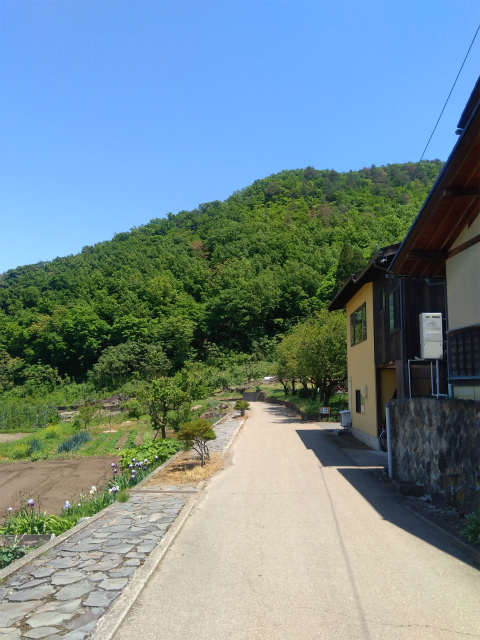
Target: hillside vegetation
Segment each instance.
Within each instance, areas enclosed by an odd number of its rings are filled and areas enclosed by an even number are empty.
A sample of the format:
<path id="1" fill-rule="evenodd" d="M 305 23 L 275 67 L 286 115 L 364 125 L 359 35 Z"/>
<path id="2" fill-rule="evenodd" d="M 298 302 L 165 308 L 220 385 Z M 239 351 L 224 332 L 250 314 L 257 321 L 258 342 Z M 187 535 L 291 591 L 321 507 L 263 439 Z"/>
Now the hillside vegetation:
<path id="1" fill-rule="evenodd" d="M 83 381 L 103 354 L 103 371 L 109 368 L 110 349 L 120 345 L 130 366 L 126 375 L 146 367 L 159 374 L 178 371 L 187 359 L 208 360 L 211 354 L 267 352 L 274 338 L 328 303 L 347 274 L 361 267 L 369 259 L 376 244 L 386 245 L 402 239 L 442 167 L 441 161 L 423 162 L 409 185 L 415 165 L 408 163 L 366 168 L 358 172 L 340 173 L 329 170 L 301 169 L 282 172 L 257 181 L 224 200 L 203 204 L 193 211 L 183 211 L 116 235 L 112 240 L 85 247 L 79 254 L 12 269 L 0 276 L 0 384 L 5 392 L 24 384 L 24 389 L 53 388 L 62 380 Z"/>

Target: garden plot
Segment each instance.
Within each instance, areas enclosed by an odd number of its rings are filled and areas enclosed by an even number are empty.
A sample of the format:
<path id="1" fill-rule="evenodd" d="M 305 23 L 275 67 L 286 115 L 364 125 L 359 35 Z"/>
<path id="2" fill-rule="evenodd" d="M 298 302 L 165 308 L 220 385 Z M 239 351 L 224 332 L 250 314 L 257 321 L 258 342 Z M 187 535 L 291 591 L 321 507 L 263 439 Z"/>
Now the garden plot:
<path id="1" fill-rule="evenodd" d="M 4 513 L 7 508 L 12 507 L 14 512 L 20 507 L 19 498 L 20 491 L 22 498 L 26 501 L 30 496 L 36 500 L 40 497 L 41 510 L 50 513 L 59 513 L 66 501 L 76 502 L 80 493 L 85 493 L 92 485 L 99 486 L 105 484 L 105 468 L 108 479 L 111 477 L 110 464 L 119 461 L 119 457 L 105 457 L 105 466 L 102 458 L 82 458 L 63 460 L 40 460 L 34 463 L 30 462 L 21 462 L 0 465 L 0 513 Z"/>

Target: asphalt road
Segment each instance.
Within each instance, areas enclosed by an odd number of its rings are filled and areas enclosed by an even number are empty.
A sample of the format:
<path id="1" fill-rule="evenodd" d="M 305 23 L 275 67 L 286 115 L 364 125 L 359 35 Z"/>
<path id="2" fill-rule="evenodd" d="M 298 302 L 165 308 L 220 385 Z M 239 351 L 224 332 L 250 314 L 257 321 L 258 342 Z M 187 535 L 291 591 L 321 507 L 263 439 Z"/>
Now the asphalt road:
<path id="1" fill-rule="evenodd" d="M 458 552 L 401 505 L 394 491 L 352 464 L 347 451 L 336 448 L 314 423 L 303 423 L 282 407 L 252 403 L 252 410 L 229 455 L 228 466 L 211 480 L 204 494 L 160 566 L 117 633 L 116 640 L 248 640 L 253 639 L 278 640 L 368 640 L 376 638 L 395 640 L 452 640 L 480 638 L 480 572 L 468 564 Z"/>

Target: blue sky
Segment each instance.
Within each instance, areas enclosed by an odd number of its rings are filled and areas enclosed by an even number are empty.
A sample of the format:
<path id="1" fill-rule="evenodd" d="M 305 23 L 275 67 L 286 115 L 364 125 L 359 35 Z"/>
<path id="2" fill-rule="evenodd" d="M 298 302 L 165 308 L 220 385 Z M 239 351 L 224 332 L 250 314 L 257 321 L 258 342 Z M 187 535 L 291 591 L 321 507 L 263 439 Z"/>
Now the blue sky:
<path id="1" fill-rule="evenodd" d="M 111 238 L 113 234 L 198 204 L 228 197 L 232 192 L 275 172 L 311 165 L 343 171 L 393 162 L 418 161 L 480 20 L 480 4 L 475 0 L 248 1 L 76 0 L 47 1 L 0 0 L 0 271 L 81 251 L 81 247 Z M 479 35 L 426 156 L 446 159 L 456 139 L 455 126 L 478 74 L 480 55 Z"/>

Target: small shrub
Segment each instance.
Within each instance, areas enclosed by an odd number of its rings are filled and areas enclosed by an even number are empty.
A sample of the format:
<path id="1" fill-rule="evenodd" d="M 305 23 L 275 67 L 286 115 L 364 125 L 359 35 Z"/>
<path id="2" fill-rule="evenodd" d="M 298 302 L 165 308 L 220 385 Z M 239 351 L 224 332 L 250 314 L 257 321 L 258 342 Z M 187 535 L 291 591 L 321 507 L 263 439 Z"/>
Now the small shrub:
<path id="1" fill-rule="evenodd" d="M 245 415 L 245 411 L 250 408 L 250 404 L 247 401 L 243 400 L 238 400 L 236 403 L 234 408 L 240 411 L 241 415 L 243 416 Z"/>
<path id="2" fill-rule="evenodd" d="M 465 516 L 467 523 L 466 527 L 462 530 L 462 534 L 466 536 L 469 540 L 471 542 L 478 544 L 480 544 L 480 511 L 478 511 Z"/>
<path id="3" fill-rule="evenodd" d="M 205 457 L 209 458 L 209 454 L 207 441 L 216 439 L 216 435 L 209 421 L 205 419 L 193 420 L 182 425 L 178 434 L 177 435 L 177 439 L 183 443 L 187 447 L 192 448 L 200 455 L 202 467 L 205 463 Z"/>
<path id="4" fill-rule="evenodd" d="M 129 494 L 127 491 L 121 490 L 117 495 L 117 501 L 123 503 L 127 502 L 129 498 Z"/>
<path id="5" fill-rule="evenodd" d="M 86 442 L 91 440 L 91 437 L 88 431 L 81 431 L 65 441 L 58 447 L 57 452 L 58 453 L 72 452 L 77 450 Z"/>
<path id="6" fill-rule="evenodd" d="M 44 430 L 43 434 L 46 439 L 55 439 L 61 437 L 63 433 L 61 428 L 60 427 L 55 425 L 51 425 Z"/>
<path id="7" fill-rule="evenodd" d="M 30 457 L 30 461 L 35 462 L 43 458 L 42 454 L 38 452 L 36 453 L 31 453 Z"/>
<path id="8" fill-rule="evenodd" d="M 26 458 L 29 456 L 29 446 L 27 445 L 19 445 L 15 447 L 14 448 L 10 454 L 10 458 L 14 460 Z"/>

